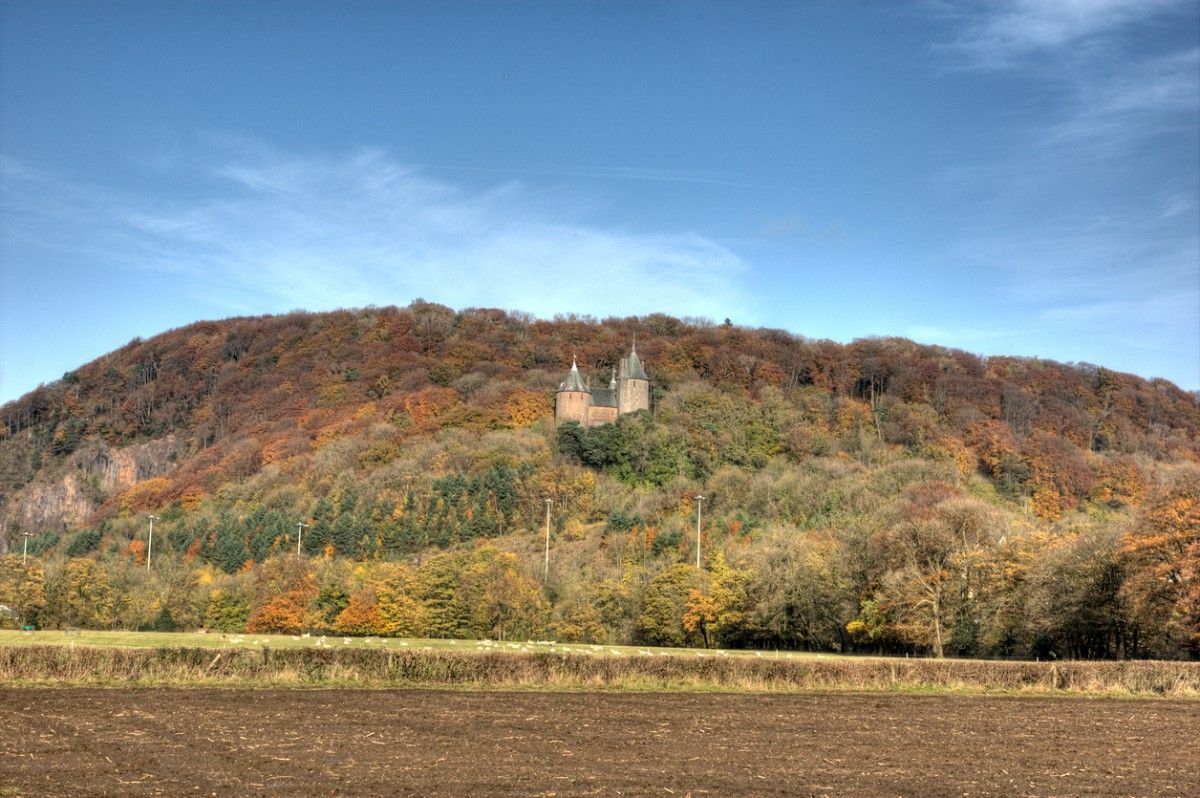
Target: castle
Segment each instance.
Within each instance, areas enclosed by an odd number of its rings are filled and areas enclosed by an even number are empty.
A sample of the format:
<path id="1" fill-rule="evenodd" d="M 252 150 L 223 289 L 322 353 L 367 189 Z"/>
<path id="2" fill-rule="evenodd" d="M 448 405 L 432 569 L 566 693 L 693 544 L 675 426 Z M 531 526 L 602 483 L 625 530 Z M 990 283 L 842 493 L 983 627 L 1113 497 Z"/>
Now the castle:
<path id="1" fill-rule="evenodd" d="M 635 341 L 629 355 L 621 359 L 607 389 L 590 389 L 581 376 L 574 358 L 569 373 L 557 390 L 555 402 L 555 424 L 573 421 L 587 428 L 616 421 L 619 415 L 640 410 L 648 410 L 650 406 L 649 379 L 637 354 Z"/>

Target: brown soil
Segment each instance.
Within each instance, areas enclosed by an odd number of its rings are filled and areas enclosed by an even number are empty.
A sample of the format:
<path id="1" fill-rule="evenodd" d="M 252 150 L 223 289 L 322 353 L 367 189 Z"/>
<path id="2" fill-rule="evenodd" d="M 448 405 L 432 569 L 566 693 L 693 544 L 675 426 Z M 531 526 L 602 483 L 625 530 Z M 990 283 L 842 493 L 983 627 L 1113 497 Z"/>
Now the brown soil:
<path id="1" fill-rule="evenodd" d="M 1200 702 L 879 694 L 762 695 L 321 690 L 119 689 L 1 689 L 0 694 L 0 795 L 43 796 L 321 796 L 570 796 L 581 795 L 842 796 L 1200 796 Z"/>

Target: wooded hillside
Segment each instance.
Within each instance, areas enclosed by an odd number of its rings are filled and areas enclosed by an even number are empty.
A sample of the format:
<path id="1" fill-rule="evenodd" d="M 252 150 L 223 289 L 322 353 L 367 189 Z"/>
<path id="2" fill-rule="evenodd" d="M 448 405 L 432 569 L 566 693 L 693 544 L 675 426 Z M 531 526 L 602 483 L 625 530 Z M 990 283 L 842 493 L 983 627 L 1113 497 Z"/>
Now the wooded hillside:
<path id="1" fill-rule="evenodd" d="M 836 344 L 781 332 L 654 316 L 600 321 L 570 317 L 547 321 L 495 310 L 462 311 L 418 301 L 410 306 L 202 322 L 125 346 L 0 409 L 0 516 L 11 556 L 2 561 L 0 600 L 38 623 L 274 629 L 326 628 L 358 633 L 557 636 L 562 639 L 1077 657 L 1200 655 L 1200 401 L 1176 386 L 1090 366 L 973 354 L 891 338 Z M 552 424 L 553 392 L 576 352 L 582 370 L 601 383 L 634 337 L 651 378 L 654 409 L 593 430 Z M 553 563 L 542 585 L 541 540 L 546 498 L 553 499 Z M 695 569 L 696 495 L 702 495 L 702 569 Z M 157 514 L 151 572 L 144 571 L 148 513 Z M 301 558 L 294 557 L 296 523 L 306 523 Z M 20 566 L 24 542 L 35 557 Z"/>

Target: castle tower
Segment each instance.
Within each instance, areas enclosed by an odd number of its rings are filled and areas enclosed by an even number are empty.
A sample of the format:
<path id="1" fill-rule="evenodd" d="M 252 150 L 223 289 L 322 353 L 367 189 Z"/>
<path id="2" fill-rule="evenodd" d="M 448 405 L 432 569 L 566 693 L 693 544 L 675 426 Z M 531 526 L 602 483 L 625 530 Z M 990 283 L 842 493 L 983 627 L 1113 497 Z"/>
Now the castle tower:
<path id="1" fill-rule="evenodd" d="M 617 377 L 617 399 L 618 415 L 641 410 L 649 410 L 650 404 L 649 381 L 636 350 L 636 341 L 634 341 L 629 355 L 620 360 Z"/>
<path id="2" fill-rule="evenodd" d="M 567 377 L 560 385 L 555 398 L 555 423 L 574 421 L 583 426 L 587 426 L 589 422 L 589 412 L 592 402 L 592 397 L 581 376 L 573 357 L 572 365 Z"/>

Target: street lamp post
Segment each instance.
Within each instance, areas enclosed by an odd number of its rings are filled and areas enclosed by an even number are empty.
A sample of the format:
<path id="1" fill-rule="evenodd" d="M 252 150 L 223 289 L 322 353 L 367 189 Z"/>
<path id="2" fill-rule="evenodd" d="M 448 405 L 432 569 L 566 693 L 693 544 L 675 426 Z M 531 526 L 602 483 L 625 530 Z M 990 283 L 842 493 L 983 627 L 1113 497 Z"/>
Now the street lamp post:
<path id="1" fill-rule="evenodd" d="M 23 532 L 23 550 L 22 565 L 25 565 L 27 557 L 27 553 L 28 543 L 29 538 L 33 536 L 32 533 Z"/>
<path id="2" fill-rule="evenodd" d="M 696 495 L 697 507 L 696 540 L 696 566 L 699 570 L 701 566 L 701 513 L 702 503 L 705 497 L 701 495 Z"/>
<path id="3" fill-rule="evenodd" d="M 153 535 L 154 521 L 159 520 L 157 516 L 153 514 L 149 515 L 150 525 L 147 552 L 147 564 L 146 566 L 148 572 L 151 566 L 151 559 L 153 539 Z"/>
<path id="4" fill-rule="evenodd" d="M 548 580 L 549 552 L 551 509 L 552 499 L 545 499 L 546 509 L 545 532 L 544 567 L 544 581 Z"/>
<path id="5" fill-rule="evenodd" d="M 301 551 L 301 545 L 302 533 L 303 529 L 308 527 L 309 525 L 305 524 L 302 522 L 298 522 L 297 525 L 298 529 L 297 538 L 296 553 L 299 558 Z"/>

